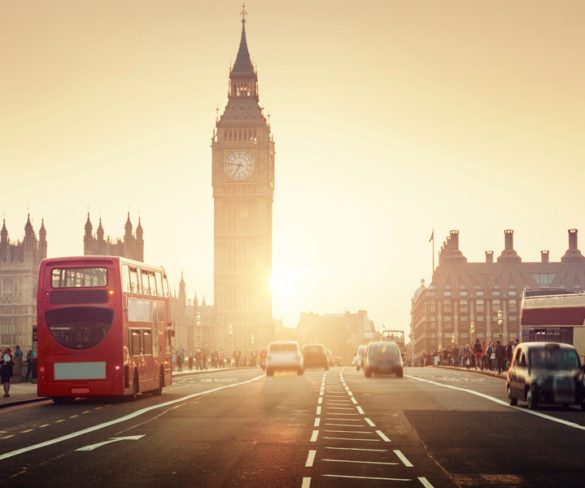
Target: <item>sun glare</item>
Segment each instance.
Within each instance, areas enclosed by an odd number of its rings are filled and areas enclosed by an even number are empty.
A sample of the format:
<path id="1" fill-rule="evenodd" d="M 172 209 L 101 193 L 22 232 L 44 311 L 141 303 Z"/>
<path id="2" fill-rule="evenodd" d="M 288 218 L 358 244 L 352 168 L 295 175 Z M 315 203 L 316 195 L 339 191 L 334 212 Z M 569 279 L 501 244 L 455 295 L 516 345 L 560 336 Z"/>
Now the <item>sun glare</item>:
<path id="1" fill-rule="evenodd" d="M 298 271 L 287 269 L 274 269 L 270 279 L 270 288 L 274 299 L 276 300 L 290 297 L 298 290 L 298 286 L 300 282 L 300 277 Z"/>

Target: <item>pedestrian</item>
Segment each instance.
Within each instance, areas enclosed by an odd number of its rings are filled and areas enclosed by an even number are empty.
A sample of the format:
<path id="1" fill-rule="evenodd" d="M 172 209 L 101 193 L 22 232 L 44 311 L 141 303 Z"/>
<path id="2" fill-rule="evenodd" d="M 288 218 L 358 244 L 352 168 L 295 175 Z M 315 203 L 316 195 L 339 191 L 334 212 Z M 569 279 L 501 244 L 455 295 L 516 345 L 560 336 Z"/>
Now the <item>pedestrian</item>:
<path id="1" fill-rule="evenodd" d="M 35 365 L 34 362 L 33 354 L 32 353 L 32 349 L 29 349 L 26 354 L 26 358 L 27 368 L 25 378 L 25 382 L 27 382 L 35 376 L 31 373 L 33 373 L 33 369 Z"/>
<path id="2" fill-rule="evenodd" d="M 23 352 L 18 344 L 17 346 L 16 344 L 14 354 L 14 367 L 13 376 L 19 379 L 17 380 L 22 382 L 23 374 Z"/>
<path id="3" fill-rule="evenodd" d="M 497 368 L 498 370 L 498 374 L 501 374 L 505 368 L 506 356 L 506 348 L 502 345 L 500 341 L 498 340 L 496 344 L 496 348 L 495 352 Z"/>
<path id="4" fill-rule="evenodd" d="M 476 339 L 474 346 L 473 344 L 474 364 L 475 370 L 477 370 L 481 365 L 481 358 L 483 353 L 483 349 L 479 340 L 480 339 Z"/>
<path id="5" fill-rule="evenodd" d="M 0 363 L 0 379 L 2 383 L 4 391 L 4 397 L 10 397 L 9 390 L 10 392 L 10 380 L 13 373 L 14 360 L 13 358 L 12 351 L 10 347 L 6 347 L 3 351 Z"/>

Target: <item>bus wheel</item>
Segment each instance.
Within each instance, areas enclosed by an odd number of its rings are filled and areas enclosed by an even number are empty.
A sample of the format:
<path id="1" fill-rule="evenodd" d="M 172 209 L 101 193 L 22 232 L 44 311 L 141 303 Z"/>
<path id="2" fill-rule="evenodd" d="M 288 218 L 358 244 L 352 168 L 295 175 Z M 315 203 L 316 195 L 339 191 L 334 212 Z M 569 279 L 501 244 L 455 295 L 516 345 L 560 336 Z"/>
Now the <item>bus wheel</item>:
<path id="1" fill-rule="evenodd" d="M 134 374 L 132 386 L 132 392 L 131 396 L 132 400 L 136 400 L 138 398 L 139 392 L 139 388 L 138 375 L 136 371 L 135 370 Z"/>
<path id="2" fill-rule="evenodd" d="M 159 387 L 153 391 L 153 395 L 157 396 L 162 394 L 162 392 L 164 385 L 164 370 L 161 368 L 159 376 Z"/>

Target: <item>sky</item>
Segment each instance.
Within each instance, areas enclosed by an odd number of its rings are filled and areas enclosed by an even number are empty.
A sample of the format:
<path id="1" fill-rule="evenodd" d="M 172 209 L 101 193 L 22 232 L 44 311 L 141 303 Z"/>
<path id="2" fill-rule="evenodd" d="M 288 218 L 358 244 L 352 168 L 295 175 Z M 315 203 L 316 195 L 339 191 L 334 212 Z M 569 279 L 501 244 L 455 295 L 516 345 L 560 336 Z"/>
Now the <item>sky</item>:
<path id="1" fill-rule="evenodd" d="M 585 104 L 585 1 L 500 0 L 478 1 L 366 0 L 360 3 L 328 0 L 247 0 L 247 37 L 251 56 L 258 70 L 260 102 L 269 114 L 276 145 L 276 182 L 273 219 L 274 317 L 296 326 L 300 312 L 333 313 L 366 309 L 378 327 L 409 328 L 411 299 L 422 278 L 429 282 L 432 270 L 431 233 L 434 229 L 437 251 L 451 229 L 460 230 L 460 247 L 469 261 L 483 261 L 485 249 L 499 254 L 504 246 L 504 229 L 514 229 L 514 246 L 524 261 L 539 261 L 541 249 L 548 249 L 556 262 L 568 247 L 567 229 L 581 229 L 580 247 L 584 250 Z M 95 225 L 101 217 L 107 235 L 121 238 L 127 212 L 144 224 L 145 261 L 165 266 L 174 284 L 184 272 L 188 295 L 213 301 L 213 212 L 210 147 L 217 107 L 222 112 L 227 102 L 228 74 L 239 45 L 241 2 L 233 0 L 0 0 L 0 209 L 12 240 L 22 239 L 28 211 L 36 231 L 44 217 L 50 257 L 83 254 L 83 228 L 88 210 Z"/>

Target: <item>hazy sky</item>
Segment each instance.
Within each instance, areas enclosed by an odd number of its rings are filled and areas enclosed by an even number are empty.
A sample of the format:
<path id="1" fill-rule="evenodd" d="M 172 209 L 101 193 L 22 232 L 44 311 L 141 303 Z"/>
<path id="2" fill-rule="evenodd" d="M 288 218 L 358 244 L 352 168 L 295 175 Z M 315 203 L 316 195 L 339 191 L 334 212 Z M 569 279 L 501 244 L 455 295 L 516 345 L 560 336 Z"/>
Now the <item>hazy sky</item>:
<path id="1" fill-rule="evenodd" d="M 260 101 L 270 114 L 276 145 L 276 186 L 274 208 L 274 270 L 277 276 L 273 315 L 294 326 L 301 311 L 327 312 L 366 309 L 377 325 L 408 327 L 411 297 L 421 278 L 431 278 L 430 233 L 434 227 L 438 248 L 450 229 L 459 229 L 461 249 L 470 261 L 483 261 L 486 248 L 501 253 L 504 228 L 515 229 L 515 247 L 525 261 L 537 261 L 543 248 L 557 261 L 567 248 L 567 228 L 581 229 L 580 247 L 585 250 L 585 1 L 467 1 L 370 0 L 361 3 L 324 0 L 249 0 L 247 31 L 251 55 L 259 70 Z M 95 224 L 101 215 L 107 235 L 122 236 L 127 211 L 143 220 L 146 261 L 164 265 L 175 283 L 184 270 L 188 295 L 213 296 L 213 231 L 210 145 L 217 105 L 222 111 L 227 101 L 228 71 L 239 47 L 241 2 L 233 0 L 0 0 L 0 206 L 12 240 L 22 239 L 28 208 L 37 228 L 45 217 L 50 256 L 82 254 L 85 217 L 89 207 Z"/>

